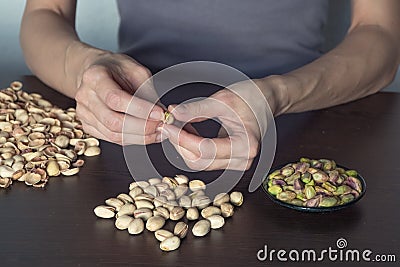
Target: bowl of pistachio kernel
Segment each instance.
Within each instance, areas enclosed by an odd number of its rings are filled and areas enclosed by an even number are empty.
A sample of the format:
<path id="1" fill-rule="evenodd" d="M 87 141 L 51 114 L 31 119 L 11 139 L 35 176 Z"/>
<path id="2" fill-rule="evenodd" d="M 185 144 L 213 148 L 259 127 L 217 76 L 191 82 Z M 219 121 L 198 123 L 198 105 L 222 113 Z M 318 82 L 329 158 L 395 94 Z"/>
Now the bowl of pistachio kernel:
<path id="1" fill-rule="evenodd" d="M 349 206 L 357 202 L 364 196 L 366 189 L 366 184 L 364 179 L 357 171 L 337 164 L 334 160 L 301 158 L 298 162 L 290 163 L 279 167 L 270 172 L 264 179 L 262 185 L 263 189 L 272 201 L 285 207 L 301 211 L 312 212 L 324 212 L 338 210 Z"/>

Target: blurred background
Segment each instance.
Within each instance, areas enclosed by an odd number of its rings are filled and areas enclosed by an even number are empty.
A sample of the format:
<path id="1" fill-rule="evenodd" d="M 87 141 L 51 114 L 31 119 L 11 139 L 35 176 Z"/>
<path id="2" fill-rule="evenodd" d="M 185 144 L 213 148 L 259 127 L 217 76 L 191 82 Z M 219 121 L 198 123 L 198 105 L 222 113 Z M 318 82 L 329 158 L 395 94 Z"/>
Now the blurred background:
<path id="1" fill-rule="evenodd" d="M 25 0 L 0 0 L 0 49 L 1 53 L 0 60 L 0 88 L 6 86 L 12 81 L 19 78 L 22 75 L 27 75 L 31 73 L 25 65 L 19 43 L 19 32 L 20 22 L 25 4 Z M 118 50 L 117 38 L 119 19 L 115 0 L 82 0 L 78 1 L 77 18 L 77 28 L 80 38 L 84 41 L 98 47 L 114 51 Z M 326 43 L 324 49 L 328 50 L 335 46 L 343 37 L 346 32 L 349 22 L 350 7 L 349 6 L 350 0 L 330 0 L 330 7 L 329 22 L 325 29 L 326 35 Z M 396 80 L 384 90 L 400 92 L 400 73 L 399 71 Z"/>

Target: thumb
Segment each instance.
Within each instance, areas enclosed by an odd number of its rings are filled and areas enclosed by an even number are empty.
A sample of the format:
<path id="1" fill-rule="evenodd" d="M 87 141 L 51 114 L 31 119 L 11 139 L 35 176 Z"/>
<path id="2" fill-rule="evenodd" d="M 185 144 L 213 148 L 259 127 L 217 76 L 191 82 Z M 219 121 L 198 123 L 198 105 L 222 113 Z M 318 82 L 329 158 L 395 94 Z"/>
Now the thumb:
<path id="1" fill-rule="evenodd" d="M 198 122 L 206 120 L 217 116 L 220 104 L 216 99 L 212 98 L 207 98 L 202 100 L 176 105 L 171 105 L 167 108 L 173 115 L 177 120 L 185 122 Z"/>

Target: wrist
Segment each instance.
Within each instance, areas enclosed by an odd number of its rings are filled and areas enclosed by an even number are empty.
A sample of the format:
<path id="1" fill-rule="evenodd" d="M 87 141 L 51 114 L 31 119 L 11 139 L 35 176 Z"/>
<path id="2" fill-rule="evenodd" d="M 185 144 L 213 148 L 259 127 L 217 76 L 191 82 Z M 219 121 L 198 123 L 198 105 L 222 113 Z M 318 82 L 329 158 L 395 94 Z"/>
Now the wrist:
<path id="1" fill-rule="evenodd" d="M 65 59 L 64 72 L 66 76 L 66 81 L 71 81 L 73 86 L 75 87 L 75 93 L 81 84 L 83 75 L 86 70 L 92 65 L 102 56 L 107 54 L 111 54 L 111 52 L 95 48 L 79 41 L 72 41 L 68 46 L 65 53 Z M 66 83 L 71 85 L 71 83 L 69 82 Z"/>
<path id="2" fill-rule="evenodd" d="M 257 79 L 256 83 L 259 87 L 263 93 L 271 109 L 272 113 L 276 116 L 286 113 L 290 108 L 291 104 L 288 92 L 288 82 L 287 78 L 281 75 L 272 75 L 258 80 Z"/>

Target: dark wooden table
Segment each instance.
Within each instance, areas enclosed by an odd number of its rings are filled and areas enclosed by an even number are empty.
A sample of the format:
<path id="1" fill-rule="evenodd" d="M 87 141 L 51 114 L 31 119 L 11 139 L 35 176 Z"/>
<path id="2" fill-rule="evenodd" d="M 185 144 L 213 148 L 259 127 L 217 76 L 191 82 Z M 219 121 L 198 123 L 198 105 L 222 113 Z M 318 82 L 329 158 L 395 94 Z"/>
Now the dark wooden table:
<path id="1" fill-rule="evenodd" d="M 251 194 L 247 192 L 248 174 L 236 187 L 245 194 L 245 203 L 226 224 L 222 230 L 214 230 L 205 238 L 194 238 L 190 233 L 178 251 L 164 253 L 158 248 L 159 244 L 149 232 L 133 237 L 125 231 L 115 230 L 113 220 L 97 219 L 91 210 L 109 197 L 126 191 L 131 180 L 120 146 L 101 142 L 102 156 L 87 159 L 87 163 L 78 176 L 53 178 L 46 189 L 27 188 L 24 184 L 14 184 L 10 190 L 0 190 L 0 266 L 155 266 L 159 265 L 172 266 L 293 266 L 308 265 L 319 266 L 323 263 L 279 262 L 275 255 L 273 263 L 268 260 L 261 262 L 257 259 L 257 252 L 267 244 L 269 250 L 313 249 L 320 251 L 329 247 L 335 249 L 337 238 L 346 238 L 349 248 L 362 250 L 369 249 L 375 254 L 396 254 L 397 263 L 357 263 L 361 266 L 398 266 L 400 259 L 399 247 L 400 243 L 400 166 L 399 162 L 400 140 L 400 95 L 392 93 L 379 93 L 373 96 L 348 104 L 324 110 L 293 115 L 280 116 L 277 120 L 278 143 L 274 166 L 295 160 L 302 156 L 332 158 L 342 164 L 360 170 L 367 182 L 367 192 L 364 198 L 356 205 L 340 211 L 322 214 L 311 214 L 298 212 L 276 205 L 269 200 L 261 189 Z M 27 89 L 41 93 L 56 104 L 64 108 L 75 105 L 73 101 L 53 91 L 32 77 L 25 77 L 24 82 Z M 160 156 L 160 146 L 154 145 L 149 148 L 162 174 L 171 175 L 178 172 Z M 323 264 L 327 266 L 353 266 L 353 262 L 331 262 L 326 258 Z M 206 180 L 216 173 L 201 172 L 195 176 Z M 10 81 L 2 81 L 3 88 Z"/>

